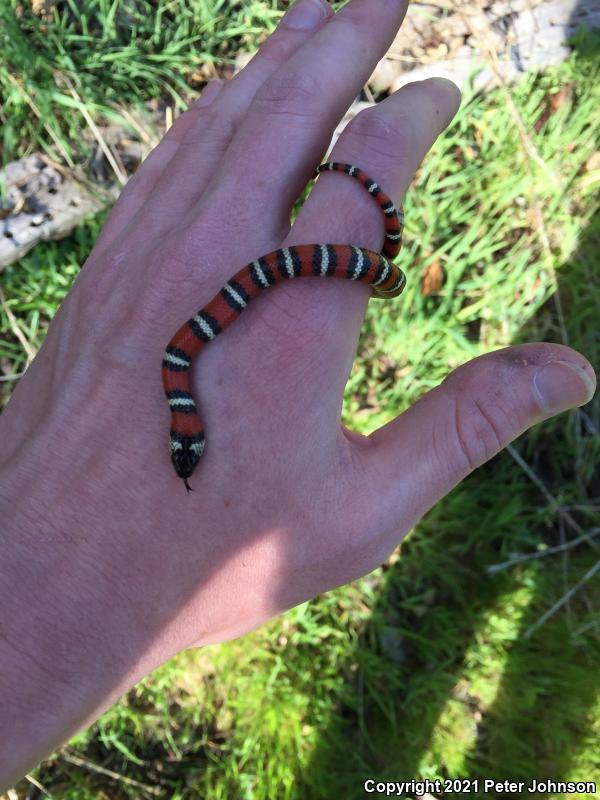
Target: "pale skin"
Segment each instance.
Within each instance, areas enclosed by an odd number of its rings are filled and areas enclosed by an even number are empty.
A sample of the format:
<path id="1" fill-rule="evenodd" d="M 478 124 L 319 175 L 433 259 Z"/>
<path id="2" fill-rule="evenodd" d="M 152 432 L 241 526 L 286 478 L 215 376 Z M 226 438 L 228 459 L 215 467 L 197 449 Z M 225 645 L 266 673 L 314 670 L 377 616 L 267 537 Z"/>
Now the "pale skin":
<path id="1" fill-rule="evenodd" d="M 194 388 L 207 433 L 207 449 L 190 482 L 195 491 L 187 495 L 170 462 L 167 444 L 170 418 L 159 375 L 163 349 L 179 325 L 209 301 L 231 275 L 250 260 L 284 245 L 315 242 L 348 243 L 379 250 L 384 236 L 382 213 L 358 182 L 338 173 L 322 175 L 291 229 L 288 214 L 322 157 L 335 127 L 391 43 L 407 10 L 401 0 L 353 0 L 335 15 L 327 8 L 312 29 L 281 24 L 248 66 L 224 87 L 209 83 L 201 102 L 182 115 L 123 191 L 77 281 L 53 321 L 47 338 L 0 419 L 1 564 L 0 568 L 0 790 L 8 787 L 79 729 L 88 725 L 146 674 L 184 649 L 237 637 L 300 602 L 371 571 L 385 559 L 415 522 L 457 483 L 533 424 L 590 399 L 595 387 L 594 371 L 583 355 L 558 344 L 531 344 L 503 349 L 461 366 L 405 413 L 365 438 L 340 424 L 342 398 L 369 296 L 367 287 L 340 280 L 308 279 L 288 282 L 259 296 L 229 330 L 208 346 L 195 364 Z M 457 111 L 461 94 L 449 81 L 431 80 L 409 85 L 354 120 L 339 139 L 329 158 L 357 164 L 400 203 L 421 160 Z M 392 301 L 402 315 L 402 297 Z"/>

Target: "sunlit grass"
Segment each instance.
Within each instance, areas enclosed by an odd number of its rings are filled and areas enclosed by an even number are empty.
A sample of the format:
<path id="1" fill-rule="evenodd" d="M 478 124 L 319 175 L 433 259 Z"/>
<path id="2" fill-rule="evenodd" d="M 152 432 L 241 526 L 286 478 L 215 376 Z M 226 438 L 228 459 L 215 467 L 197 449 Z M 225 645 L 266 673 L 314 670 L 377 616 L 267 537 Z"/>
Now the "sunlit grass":
<path id="1" fill-rule="evenodd" d="M 472 475 L 424 518 L 389 563 L 365 578 L 298 607 L 241 640 L 180 655 L 144 680 L 94 725 L 34 772 L 55 798 L 147 797 L 144 789 L 68 761 L 68 752 L 176 798 L 363 798 L 363 778 L 481 777 L 600 780 L 598 757 L 600 639 L 598 581 L 592 581 L 529 639 L 525 633 L 599 557 L 589 547 L 520 564 L 491 578 L 487 566 L 576 536 L 506 452 Z M 599 128 L 598 39 L 582 40 L 579 57 L 511 91 L 544 167 L 527 161 L 501 91 L 465 100 L 455 121 L 427 157 L 406 199 L 405 244 L 398 261 L 410 279 L 398 301 L 370 303 L 345 398 L 344 423 L 365 433 L 388 421 L 469 358 L 518 341 L 566 341 L 599 366 L 600 229 L 597 212 Z M 0 87 L 5 93 L 4 159 L 42 148 L 57 155 L 53 141 L 7 73 L 12 73 L 33 98 L 70 158 L 85 158 L 80 110 L 57 88 L 52 69 L 69 75 L 96 116 L 150 97 L 167 96 L 180 106 L 192 69 L 252 44 L 277 20 L 276 2 L 136 2 L 124 7 L 99 1 L 85 4 L 61 3 L 48 23 L 31 18 L 0 33 L 7 58 L 0 67 Z M 539 425 L 515 443 L 519 453 L 584 530 L 598 523 L 599 401 Z M 47 325 L 98 236 L 104 215 L 97 215 L 63 242 L 43 244 L 1 274 L 2 289 L 24 335 L 35 349 L 43 341 Z M 0 307 L 0 359 L 7 373 L 22 371 L 27 357 Z M 434 263 L 444 276 L 440 289 L 424 295 L 420 278 Z M 535 129 L 551 95 L 567 87 L 562 100 L 539 130 Z M 554 296 L 558 284 L 564 317 L 560 318 Z M 11 7 L 0 5 L 0 25 Z M 0 383 L 5 398 L 13 385 Z"/>

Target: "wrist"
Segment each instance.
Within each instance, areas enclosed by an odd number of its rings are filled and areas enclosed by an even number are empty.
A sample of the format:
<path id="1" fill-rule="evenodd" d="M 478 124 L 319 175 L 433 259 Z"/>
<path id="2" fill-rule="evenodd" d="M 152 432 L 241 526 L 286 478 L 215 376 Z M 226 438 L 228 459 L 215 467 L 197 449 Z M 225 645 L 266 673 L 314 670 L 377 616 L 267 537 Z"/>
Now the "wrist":
<path id="1" fill-rule="evenodd" d="M 77 731 L 92 722 L 135 683 L 178 650 L 160 637 L 162 619 L 140 590 L 145 563 L 141 566 L 132 559 L 137 533 L 123 531 L 119 547 L 114 526 L 99 527 L 97 508 L 87 508 L 76 479 L 68 480 L 68 470 L 58 468 L 49 472 L 44 457 L 33 465 L 29 451 L 48 450 L 49 443 L 39 440 L 28 442 L 28 453 L 0 464 L 0 709 L 0 790 L 15 781 Z M 152 587 L 155 576 L 148 573 L 146 584 Z M 105 518 L 110 516 L 110 508 L 105 505 Z"/>

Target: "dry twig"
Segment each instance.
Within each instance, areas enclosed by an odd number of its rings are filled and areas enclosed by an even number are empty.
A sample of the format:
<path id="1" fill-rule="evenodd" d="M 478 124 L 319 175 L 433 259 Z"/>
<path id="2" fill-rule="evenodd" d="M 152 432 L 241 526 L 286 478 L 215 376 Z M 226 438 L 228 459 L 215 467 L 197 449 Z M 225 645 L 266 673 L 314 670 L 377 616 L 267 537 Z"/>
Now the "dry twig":
<path id="1" fill-rule="evenodd" d="M 495 574 L 519 563 L 548 556 L 560 552 L 564 552 L 575 547 L 581 543 L 588 541 L 589 537 L 594 537 L 600 534 L 600 527 L 596 527 L 588 531 L 583 535 L 569 541 L 566 541 L 556 546 L 547 548 L 543 550 L 524 554 L 519 554 L 507 561 L 492 565 L 487 567 L 487 571 L 491 576 Z"/>
<path id="2" fill-rule="evenodd" d="M 135 118 L 125 106 L 122 106 L 116 103 L 111 103 L 112 107 L 116 109 L 130 124 L 138 133 L 143 141 L 147 144 L 154 146 L 158 143 L 158 140 L 155 141 Z"/>
<path id="3" fill-rule="evenodd" d="M 552 509 L 555 511 L 565 520 L 566 524 L 580 536 L 586 538 L 587 535 L 582 528 L 564 508 L 560 505 L 558 501 L 549 491 L 545 485 L 510 443 L 506 449 L 531 480 L 547 499 Z M 588 537 L 588 543 L 598 552 L 600 552 L 600 547 Z"/>
<path id="4" fill-rule="evenodd" d="M 25 776 L 28 781 L 46 796 L 49 797 L 53 797 L 50 793 L 38 780 L 31 775 L 28 774 Z"/>
<path id="5" fill-rule="evenodd" d="M 80 110 L 117 178 L 120 184 L 124 186 L 127 182 L 127 176 L 126 171 L 117 152 L 112 150 L 93 120 L 86 107 L 81 97 L 76 90 L 68 76 L 56 70 L 55 75 L 57 82 L 63 81 L 67 86 L 72 97 L 80 103 Z"/>
<path id="6" fill-rule="evenodd" d="M 523 637 L 529 639 L 533 632 L 546 622 L 558 610 L 573 597 L 576 592 L 600 570 L 600 561 L 599 559 L 574 586 L 547 611 L 540 617 L 538 621 L 528 628 Z"/>
<path id="7" fill-rule="evenodd" d="M 15 373 L 11 375 L 0 375 L 0 382 L 9 382 L 15 380 L 17 380 L 22 377 L 25 373 L 23 372 L 18 372 L 20 373 Z"/>
<path id="8" fill-rule="evenodd" d="M 27 92 L 22 84 L 9 72 L 6 72 L 7 76 L 9 79 L 21 94 L 36 116 L 43 124 L 48 134 L 58 148 L 66 162 L 71 168 L 75 168 L 75 165 L 50 126 L 44 121 L 44 118 L 41 112 Z"/>
<path id="9" fill-rule="evenodd" d="M 27 355 L 27 366 L 32 361 L 36 354 L 36 350 L 30 343 L 20 328 L 17 320 L 9 306 L 2 288 L 0 286 L 0 303 L 8 319 L 11 330 L 22 346 Z"/>
<path id="10" fill-rule="evenodd" d="M 76 766 L 79 766 L 99 774 L 101 774 L 128 785 L 135 786 L 153 795 L 158 795 L 162 793 L 162 788 L 155 786 L 151 786 L 132 779 L 101 766 L 81 757 L 62 751 L 61 754 L 62 759 Z"/>

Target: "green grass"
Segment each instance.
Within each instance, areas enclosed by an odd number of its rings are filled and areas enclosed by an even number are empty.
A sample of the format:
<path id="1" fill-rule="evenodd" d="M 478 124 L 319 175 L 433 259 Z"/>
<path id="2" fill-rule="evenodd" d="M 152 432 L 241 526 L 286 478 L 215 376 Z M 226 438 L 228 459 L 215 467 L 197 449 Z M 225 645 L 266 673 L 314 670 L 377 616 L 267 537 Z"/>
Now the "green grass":
<path id="1" fill-rule="evenodd" d="M 522 563 L 491 576 L 486 569 L 519 553 L 537 552 L 577 536 L 507 451 L 502 453 L 467 479 L 424 518 L 386 565 L 363 579 L 300 606 L 239 641 L 180 655 L 147 678 L 91 727 L 33 773 L 55 799 L 152 797 L 123 777 L 160 788 L 159 797 L 266 800 L 272 798 L 363 798 L 364 777 L 395 780 L 446 777 L 514 779 L 600 780 L 598 741 L 600 734 L 600 580 L 592 578 L 550 620 L 526 636 L 543 614 L 599 560 L 590 545 Z M 409 276 L 409 286 L 398 302 L 370 304 L 346 395 L 343 422 L 367 432 L 393 417 L 465 360 L 488 350 L 522 341 L 565 341 L 600 366 L 599 167 L 599 74 L 600 36 L 579 37 L 576 57 L 510 91 L 528 133 L 548 169 L 528 165 L 501 90 L 479 99 L 466 95 L 458 117 L 427 158 L 406 198 L 406 244 L 398 260 Z M 239 2 L 226 14 L 224 3 L 131 3 L 141 12 L 135 41 L 121 28 L 115 6 L 89 2 L 84 22 L 73 4 L 64 3 L 46 38 L 34 20 L 19 24 L 0 75 L 11 69 L 43 105 L 52 99 L 51 66 L 66 70 L 98 115 L 110 101 L 127 108 L 142 99 L 167 94 L 178 103 L 192 64 L 231 56 L 235 47 L 252 45 L 261 31 L 275 23 L 277 3 Z M 585 531 L 600 523 L 600 399 L 538 426 L 515 442 L 515 449 L 561 506 Z M 44 244 L 2 273 L 2 287 L 18 324 L 34 347 L 42 341 L 49 321 L 98 235 L 104 215 L 97 215 L 62 242 Z M 59 157 L 46 129 L 36 122 L 12 82 L 3 153 L 15 158 L 41 146 Z M 55 134 L 72 158 L 82 159 L 79 110 L 62 101 L 56 107 Z M 20 372 L 27 359 L 0 308 L 0 362 L 6 372 Z M 438 260 L 445 274 L 442 289 L 425 297 L 420 290 L 420 272 Z M 69 753 L 122 776 L 118 780 L 68 761 Z M 105 42 L 92 53 L 85 38 L 96 25 Z M 540 128 L 540 116 L 560 89 L 562 100 Z M 111 87 L 100 64 L 111 54 Z M 549 249 L 534 211 L 542 210 Z M 26 64 L 24 56 L 35 45 L 38 59 Z M 19 797 L 25 797 L 28 781 L 19 783 Z M 149 38 L 161 18 L 160 36 Z M 0 383 L 6 397 L 12 384 Z M 202 38 L 190 43 L 204 25 Z"/>
<path id="2" fill-rule="evenodd" d="M 120 108 L 139 108 L 148 98 L 160 98 L 181 111 L 187 107 L 186 98 L 197 84 L 196 72 L 203 65 L 232 65 L 236 50 L 255 47 L 266 30 L 272 30 L 279 15 L 275 9 L 282 3 L 241 0 L 232 8 L 228 0 L 171 0 L 167 2 L 135 0 L 125 3 L 118 0 L 88 0 L 84 3 L 68 0 L 54 4 L 49 18 L 40 18 L 33 14 L 28 2 L 3 0 L 0 4 L 0 45 L 3 57 L 0 66 L 0 93 L 3 97 L 3 127 L 2 158 L 5 163 L 38 147 L 57 159 L 74 160 L 91 155 L 80 135 L 86 126 L 80 110 L 82 103 L 93 117 L 100 115 L 128 126 L 127 120 L 121 113 Z M 65 76 L 81 95 L 81 103 L 69 92 Z M 41 119 L 32 110 L 32 102 L 39 111 Z"/>

